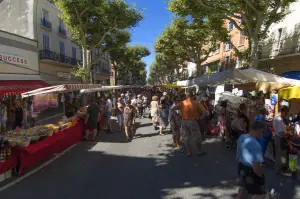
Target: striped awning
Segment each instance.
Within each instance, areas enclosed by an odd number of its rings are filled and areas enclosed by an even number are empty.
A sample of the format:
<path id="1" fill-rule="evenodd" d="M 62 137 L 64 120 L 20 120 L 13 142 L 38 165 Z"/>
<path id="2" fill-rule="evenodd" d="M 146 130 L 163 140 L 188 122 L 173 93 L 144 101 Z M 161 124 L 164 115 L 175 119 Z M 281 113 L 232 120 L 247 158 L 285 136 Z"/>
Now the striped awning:
<path id="1" fill-rule="evenodd" d="M 64 84 L 62 85 L 52 86 L 43 88 L 30 91 L 31 92 L 22 93 L 22 96 L 23 98 L 32 96 L 37 95 L 51 93 L 65 93 L 74 91 L 78 91 L 84 89 L 93 89 L 100 88 L 103 86 L 100 84 Z"/>

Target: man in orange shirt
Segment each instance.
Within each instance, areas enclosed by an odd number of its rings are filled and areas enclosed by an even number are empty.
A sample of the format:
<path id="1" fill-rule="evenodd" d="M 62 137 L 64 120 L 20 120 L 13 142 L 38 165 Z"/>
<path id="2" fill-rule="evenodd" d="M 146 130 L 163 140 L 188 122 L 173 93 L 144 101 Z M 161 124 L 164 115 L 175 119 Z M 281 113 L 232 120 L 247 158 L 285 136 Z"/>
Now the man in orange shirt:
<path id="1" fill-rule="evenodd" d="M 197 151 L 197 155 L 204 155 L 208 154 L 203 151 L 202 152 L 201 141 L 201 134 L 199 126 L 198 121 L 200 117 L 200 113 L 205 113 L 204 115 L 208 114 L 208 112 L 198 101 L 194 100 L 194 94 L 190 91 L 187 95 L 187 99 L 173 107 L 171 111 L 175 113 L 175 110 L 180 110 L 182 117 L 182 127 L 181 125 L 182 134 L 184 142 L 186 149 L 187 156 L 191 157 L 191 152 L 192 146 L 190 145 L 194 145 L 194 147 Z"/>

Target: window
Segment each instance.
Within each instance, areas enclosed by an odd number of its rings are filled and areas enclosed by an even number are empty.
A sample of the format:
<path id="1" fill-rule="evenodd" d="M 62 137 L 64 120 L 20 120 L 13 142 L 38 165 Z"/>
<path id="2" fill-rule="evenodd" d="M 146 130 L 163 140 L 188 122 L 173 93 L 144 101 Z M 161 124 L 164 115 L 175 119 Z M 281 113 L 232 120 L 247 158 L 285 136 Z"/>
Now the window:
<path id="1" fill-rule="evenodd" d="M 228 50 L 232 49 L 232 47 L 231 42 L 226 42 L 225 45 L 225 51 L 230 51 Z"/>
<path id="2" fill-rule="evenodd" d="M 99 48 L 95 48 L 95 55 L 98 56 L 99 56 L 100 52 L 99 53 Z"/>
<path id="3" fill-rule="evenodd" d="M 59 18 L 58 21 L 59 19 L 59 28 L 63 29 L 64 30 L 65 30 L 65 26 L 63 21 Z"/>
<path id="4" fill-rule="evenodd" d="M 282 36 L 282 28 L 279 28 L 278 31 L 277 35 L 277 39 L 276 42 L 277 40 L 276 48 L 279 49 L 280 47 L 281 40 Z"/>
<path id="5" fill-rule="evenodd" d="M 65 47 L 64 42 L 60 41 L 59 40 L 60 54 L 65 55 Z"/>
<path id="6" fill-rule="evenodd" d="M 49 36 L 45 35 L 43 35 L 43 49 L 46 50 L 50 50 L 50 45 Z"/>
<path id="7" fill-rule="evenodd" d="M 106 81 L 107 86 L 108 85 L 110 85 L 110 80 L 108 78 Z"/>
<path id="8" fill-rule="evenodd" d="M 83 58 L 83 53 L 82 49 L 79 50 L 80 52 L 79 51 L 80 55 L 80 59 L 82 62 Z"/>
<path id="9" fill-rule="evenodd" d="M 48 11 L 44 9 L 42 9 L 42 16 L 43 20 L 48 21 L 49 21 L 49 11 Z"/>
<path id="10" fill-rule="evenodd" d="M 242 31 L 240 31 L 239 40 L 239 46 L 242 45 L 244 45 L 245 41 L 245 33 Z"/>
<path id="11" fill-rule="evenodd" d="M 230 56 L 226 56 L 225 59 L 225 64 L 226 68 L 230 66 Z"/>
<path id="12" fill-rule="evenodd" d="M 234 23 L 233 22 L 229 22 L 228 25 L 228 30 L 233 30 L 234 28 Z"/>
<path id="13" fill-rule="evenodd" d="M 72 47 L 72 58 L 76 59 L 76 52 L 77 54 L 76 49 L 75 47 Z"/>

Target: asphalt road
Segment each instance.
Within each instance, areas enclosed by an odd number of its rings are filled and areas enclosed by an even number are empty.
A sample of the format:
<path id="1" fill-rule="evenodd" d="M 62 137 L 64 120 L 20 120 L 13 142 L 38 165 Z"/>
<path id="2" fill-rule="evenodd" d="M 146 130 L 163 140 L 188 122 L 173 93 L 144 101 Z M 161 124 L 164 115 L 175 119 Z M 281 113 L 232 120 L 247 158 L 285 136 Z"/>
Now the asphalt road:
<path id="1" fill-rule="evenodd" d="M 219 140 L 215 138 L 208 139 L 204 144 L 204 149 L 208 152 L 208 156 L 188 158 L 171 147 L 171 135 L 159 136 L 153 129 L 149 119 L 142 119 L 140 126 L 137 131 L 138 137 L 130 143 L 122 143 L 125 138 L 124 133 L 116 133 L 109 135 L 102 135 L 97 142 L 81 142 L 64 155 L 33 175 L 0 193 L 0 199 L 112 199 L 156 199 L 165 198 L 180 199 L 207 198 L 215 199 L 220 198 L 225 199 L 234 198 L 237 189 L 236 184 L 236 173 L 235 151 L 227 151 Z M 266 168 L 267 189 L 274 188 L 281 193 L 281 198 L 287 199 L 300 198 L 300 185 L 288 178 L 281 178 L 275 175 L 271 168 Z"/>

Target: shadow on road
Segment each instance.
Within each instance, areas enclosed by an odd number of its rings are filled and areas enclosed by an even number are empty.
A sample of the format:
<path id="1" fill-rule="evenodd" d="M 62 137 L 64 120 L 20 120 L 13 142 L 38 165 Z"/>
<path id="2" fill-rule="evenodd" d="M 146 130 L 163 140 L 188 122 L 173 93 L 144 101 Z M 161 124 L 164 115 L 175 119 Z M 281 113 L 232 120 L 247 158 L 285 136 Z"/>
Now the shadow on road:
<path id="1" fill-rule="evenodd" d="M 95 198 L 114 199 L 159 199 L 163 198 L 180 199 L 192 198 L 219 199 L 229 199 L 234 198 L 237 190 L 236 184 L 237 168 L 234 151 L 229 151 L 225 150 L 223 144 L 217 138 L 208 138 L 202 147 L 208 152 L 207 156 L 188 158 L 183 154 L 169 146 L 170 140 L 170 136 L 153 137 L 154 133 L 150 132 L 143 132 L 141 138 L 150 137 L 147 141 L 147 145 L 153 144 L 159 151 L 158 153 L 154 151 L 142 151 L 142 148 L 127 148 L 122 144 L 114 144 L 115 151 L 105 149 L 111 145 L 104 142 L 121 142 L 125 133 L 116 133 L 109 135 L 104 135 L 99 142 L 83 142 L 72 149 L 72 153 L 68 153 L 36 174 L 16 185 L 0 193 L 0 198 L 21 199 L 43 198 L 44 199 L 63 199 L 67 198 L 76 199 L 91 199 Z M 267 169 L 266 173 L 267 185 L 268 189 L 274 188 L 281 193 L 282 198 L 288 199 L 299 198 L 296 194 L 296 190 L 299 185 L 294 182 L 283 181 L 283 179 L 275 176 L 273 170 Z M 127 145 L 138 143 L 142 140 L 137 139 Z M 121 151 L 124 150 L 136 150 L 134 154 L 129 151 Z"/>

